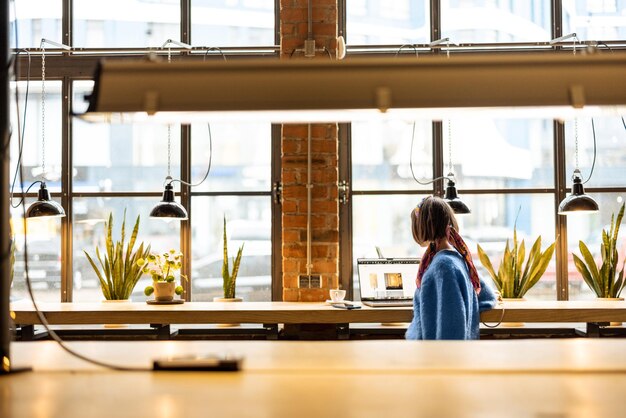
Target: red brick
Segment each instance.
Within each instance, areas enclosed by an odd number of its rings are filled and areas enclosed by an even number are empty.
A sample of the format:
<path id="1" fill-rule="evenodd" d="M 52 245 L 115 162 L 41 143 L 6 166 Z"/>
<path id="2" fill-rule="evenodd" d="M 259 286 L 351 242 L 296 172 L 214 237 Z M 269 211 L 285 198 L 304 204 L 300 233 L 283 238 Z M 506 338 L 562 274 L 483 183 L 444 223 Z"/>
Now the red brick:
<path id="1" fill-rule="evenodd" d="M 302 258 L 306 257 L 306 250 L 305 246 L 298 244 L 290 244 L 288 245 L 283 245 L 283 257 L 296 258 Z"/>
<path id="2" fill-rule="evenodd" d="M 320 22 L 337 23 L 337 9 L 332 7 L 315 7 L 315 4 L 313 8 L 312 18 L 314 22 Z"/>
<path id="3" fill-rule="evenodd" d="M 298 302 L 300 301 L 299 296 L 301 291 L 297 288 L 283 288 L 283 301 L 288 302 Z"/>
<path id="4" fill-rule="evenodd" d="M 338 265 L 337 260 L 327 261 L 320 261 L 314 260 L 312 264 L 313 264 L 313 269 L 312 267 L 313 272 L 317 274 L 334 273 L 338 273 Z"/>
<path id="5" fill-rule="evenodd" d="M 324 289 L 300 289 L 300 294 L 299 301 L 304 302 L 320 302 L 326 300 L 328 296 L 328 291 Z"/>
<path id="6" fill-rule="evenodd" d="M 296 230 L 287 230 L 283 229 L 282 236 L 283 245 L 298 242 L 300 239 L 300 232 Z"/>
<path id="7" fill-rule="evenodd" d="M 338 242 L 338 231 L 334 230 L 314 231 L 316 230 L 312 231 L 312 240 L 316 242 Z"/>
<path id="8" fill-rule="evenodd" d="M 298 286 L 299 278 L 299 274 L 295 273 L 289 273 L 291 274 L 287 274 L 283 275 L 283 286 L 287 288 L 297 288 Z"/>
<path id="9" fill-rule="evenodd" d="M 319 153 L 330 153 L 337 154 L 338 150 L 338 142 L 334 141 L 320 140 L 313 141 L 311 146 L 312 152 Z"/>
<path id="10" fill-rule="evenodd" d="M 306 227 L 307 223 L 307 219 L 305 215 L 284 214 L 282 219 L 283 227 L 289 228 L 302 227 Z"/>
<path id="11" fill-rule="evenodd" d="M 297 124 L 283 124 L 282 127 L 282 136 L 287 137 L 291 136 L 294 137 L 303 138 L 307 136 L 307 125 Z"/>
<path id="12" fill-rule="evenodd" d="M 299 274 L 300 270 L 300 264 L 299 260 L 287 259 L 283 257 L 283 263 L 282 261 L 283 270 L 283 274 L 285 275 L 289 273 L 294 273 Z"/>
<path id="13" fill-rule="evenodd" d="M 308 17 L 308 9 L 304 8 L 295 8 L 291 7 L 289 8 L 285 8 L 280 11 L 281 26 L 286 22 L 298 22 L 307 21 Z"/>
<path id="14" fill-rule="evenodd" d="M 285 154 L 290 154 L 297 153 L 301 152 L 301 141 L 296 139 L 283 139 L 282 142 L 282 152 Z"/>
<path id="15" fill-rule="evenodd" d="M 316 213 L 327 214 L 337 214 L 338 212 L 338 203 L 337 201 L 329 200 L 325 200 L 323 201 L 319 201 L 314 203 L 315 205 L 315 209 Z"/>
<path id="16" fill-rule="evenodd" d="M 313 23 L 313 33 L 316 40 L 320 39 L 320 43 L 326 40 L 326 37 L 336 37 L 338 31 L 336 23 Z"/>
<path id="17" fill-rule="evenodd" d="M 283 185 L 283 198 L 285 199 L 298 198 L 306 198 L 307 194 L 306 189 L 304 186 L 300 187 Z"/>

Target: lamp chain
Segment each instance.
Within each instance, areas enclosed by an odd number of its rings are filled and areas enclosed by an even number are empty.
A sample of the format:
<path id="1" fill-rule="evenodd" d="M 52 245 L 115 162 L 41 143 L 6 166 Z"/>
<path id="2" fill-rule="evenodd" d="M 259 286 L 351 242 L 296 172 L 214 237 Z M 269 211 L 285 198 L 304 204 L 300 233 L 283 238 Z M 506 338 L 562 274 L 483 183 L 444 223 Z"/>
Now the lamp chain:
<path id="1" fill-rule="evenodd" d="M 452 155 L 452 147 L 451 143 L 452 139 L 451 130 L 451 122 L 449 118 L 447 122 L 448 126 L 448 169 L 449 167 L 448 173 L 452 173 L 453 166 Z"/>
<path id="2" fill-rule="evenodd" d="M 171 125 L 167 125 L 167 146 L 168 150 L 167 163 L 167 173 L 168 177 L 171 177 Z"/>
<path id="3" fill-rule="evenodd" d="M 579 153 L 578 148 L 579 150 L 578 130 L 578 121 L 576 117 L 574 120 L 574 126 L 575 146 L 575 169 L 578 170 L 579 168 Z"/>
<path id="4" fill-rule="evenodd" d="M 42 61 L 41 75 L 42 79 L 41 104 L 41 124 L 42 152 L 42 177 L 45 181 L 46 176 L 45 153 L 45 102 L 46 98 L 45 81 L 46 74 L 45 61 L 45 49 L 42 44 Z"/>

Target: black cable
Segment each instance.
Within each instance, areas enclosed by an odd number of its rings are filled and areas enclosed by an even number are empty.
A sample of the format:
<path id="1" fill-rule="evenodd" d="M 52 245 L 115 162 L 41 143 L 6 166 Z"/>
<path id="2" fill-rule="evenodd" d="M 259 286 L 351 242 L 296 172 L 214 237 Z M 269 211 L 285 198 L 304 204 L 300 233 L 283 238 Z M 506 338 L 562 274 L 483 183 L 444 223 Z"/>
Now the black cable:
<path id="1" fill-rule="evenodd" d="M 418 184 L 423 185 L 428 185 L 434 183 L 435 181 L 443 179 L 452 180 L 449 176 L 443 176 L 435 178 L 434 179 L 422 182 L 423 181 L 418 180 L 414 172 L 413 165 L 413 152 L 415 136 L 416 123 L 414 120 L 412 130 L 412 134 L 410 150 L 410 170 L 413 178 Z M 454 176 L 451 172 L 450 175 Z"/>
<path id="2" fill-rule="evenodd" d="M 593 135 L 593 160 L 591 170 L 588 178 L 582 183 L 585 184 L 590 180 L 591 176 L 592 177 L 595 166 L 596 160 L 597 149 L 596 142 L 596 138 L 595 127 L 593 118 L 591 118 L 591 122 Z"/>
<path id="3" fill-rule="evenodd" d="M 203 57 L 203 61 L 205 61 L 210 51 L 218 51 L 221 55 L 224 61 L 227 61 L 226 56 L 222 50 L 218 47 L 208 47 Z"/>
<path id="4" fill-rule="evenodd" d="M 417 45 L 415 44 L 403 44 L 405 45 L 401 45 L 394 55 L 394 58 L 397 58 L 400 53 L 401 53 L 402 49 L 406 47 L 410 47 L 414 49 L 415 55 L 417 59 L 419 57 L 418 52 Z"/>
<path id="5" fill-rule="evenodd" d="M 207 170 L 203 178 L 200 182 L 194 184 L 186 182 L 180 179 L 172 179 L 168 182 L 171 184 L 175 182 L 179 182 L 188 186 L 192 187 L 196 187 L 200 185 L 207 179 L 211 169 L 212 163 L 212 137 L 210 123 L 207 123 L 208 130 L 209 136 L 209 161 Z M 168 180 L 166 177 L 166 183 Z"/>

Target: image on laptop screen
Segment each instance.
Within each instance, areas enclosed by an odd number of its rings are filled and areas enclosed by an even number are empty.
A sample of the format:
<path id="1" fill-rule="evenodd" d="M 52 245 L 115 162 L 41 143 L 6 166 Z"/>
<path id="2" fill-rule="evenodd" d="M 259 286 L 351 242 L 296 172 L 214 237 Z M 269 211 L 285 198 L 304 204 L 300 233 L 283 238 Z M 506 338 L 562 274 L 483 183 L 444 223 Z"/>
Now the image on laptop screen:
<path id="1" fill-rule="evenodd" d="M 361 298 L 363 300 L 412 299 L 417 286 L 415 282 L 419 265 L 419 258 L 404 258 L 386 259 L 382 259 L 358 259 L 357 264 Z"/>

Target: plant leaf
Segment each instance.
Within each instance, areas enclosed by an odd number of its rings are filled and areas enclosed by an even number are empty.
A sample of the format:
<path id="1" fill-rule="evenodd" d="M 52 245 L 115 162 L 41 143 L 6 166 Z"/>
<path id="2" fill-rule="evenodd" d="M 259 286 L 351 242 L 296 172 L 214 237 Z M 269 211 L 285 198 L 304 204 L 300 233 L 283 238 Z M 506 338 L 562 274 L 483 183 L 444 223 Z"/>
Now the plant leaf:
<path id="1" fill-rule="evenodd" d="M 502 293 L 502 287 L 499 279 L 495 272 L 492 264 L 488 256 L 482 248 L 477 244 L 477 252 L 481 263 L 485 268 L 491 277 L 499 292 Z"/>
<path id="2" fill-rule="evenodd" d="M 598 297 L 602 297 L 602 293 L 599 287 L 599 284 L 594 281 L 588 269 L 583 260 L 579 258 L 576 254 L 572 254 L 575 266 L 582 276 L 584 281 L 589 287 Z"/>

